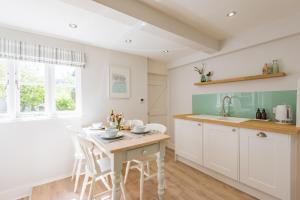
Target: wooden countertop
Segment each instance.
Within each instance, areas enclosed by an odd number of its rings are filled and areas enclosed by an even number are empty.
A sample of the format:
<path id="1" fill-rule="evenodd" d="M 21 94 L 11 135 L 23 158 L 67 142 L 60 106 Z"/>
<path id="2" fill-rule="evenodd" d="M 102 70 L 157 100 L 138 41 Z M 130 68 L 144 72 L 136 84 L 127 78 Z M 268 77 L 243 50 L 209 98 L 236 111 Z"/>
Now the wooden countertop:
<path id="1" fill-rule="evenodd" d="M 242 128 L 253 129 L 262 131 L 266 131 L 292 135 L 300 133 L 300 128 L 299 128 L 294 125 L 277 124 L 277 123 L 269 121 L 268 122 L 264 121 L 250 120 L 245 122 L 237 123 L 215 120 L 207 119 L 203 119 L 191 118 L 190 116 L 194 115 L 192 114 L 184 114 L 182 115 L 175 115 L 174 118 L 179 119 L 194 121 L 199 122 L 204 122 L 222 125 L 235 127 Z"/>

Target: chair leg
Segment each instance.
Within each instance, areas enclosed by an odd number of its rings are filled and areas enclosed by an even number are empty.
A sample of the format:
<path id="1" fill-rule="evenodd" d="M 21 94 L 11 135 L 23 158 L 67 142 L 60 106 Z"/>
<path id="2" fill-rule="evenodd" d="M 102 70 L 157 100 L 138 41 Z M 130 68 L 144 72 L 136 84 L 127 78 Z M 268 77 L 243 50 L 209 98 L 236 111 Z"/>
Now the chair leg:
<path id="1" fill-rule="evenodd" d="M 124 183 L 126 184 L 129 172 L 131 163 L 131 161 L 128 161 L 126 166 L 126 170 L 125 174 Z"/>
<path id="2" fill-rule="evenodd" d="M 147 164 L 147 172 L 148 176 L 151 176 L 150 171 L 150 162 L 148 160 L 146 166 Z"/>
<path id="3" fill-rule="evenodd" d="M 125 189 L 126 191 L 124 182 L 123 177 L 124 176 L 121 176 L 121 183 L 120 184 L 122 185 L 120 185 L 123 198 L 123 200 L 127 200 L 126 192 Z"/>
<path id="4" fill-rule="evenodd" d="M 140 174 L 140 200 L 144 199 L 143 198 L 143 194 L 144 182 L 144 166 L 145 168 L 144 163 L 141 163 L 140 166 L 141 169 Z"/>
<path id="5" fill-rule="evenodd" d="M 78 184 L 81 172 L 82 160 L 81 158 L 78 162 L 76 175 L 75 182 L 74 191 L 76 194 L 77 190 Z"/>
<path id="6" fill-rule="evenodd" d="M 78 159 L 75 159 L 72 172 L 72 176 L 71 181 L 73 181 L 75 174 L 78 162 Z"/>
<path id="7" fill-rule="evenodd" d="M 89 176 L 88 174 L 85 174 L 85 177 L 83 182 L 82 189 L 80 196 L 80 200 L 84 200 L 83 199 L 87 185 L 88 184 Z"/>
<path id="8" fill-rule="evenodd" d="M 88 196 L 88 200 L 90 200 L 94 199 L 94 195 L 95 181 L 95 177 L 92 177 L 92 179 L 90 187 Z"/>

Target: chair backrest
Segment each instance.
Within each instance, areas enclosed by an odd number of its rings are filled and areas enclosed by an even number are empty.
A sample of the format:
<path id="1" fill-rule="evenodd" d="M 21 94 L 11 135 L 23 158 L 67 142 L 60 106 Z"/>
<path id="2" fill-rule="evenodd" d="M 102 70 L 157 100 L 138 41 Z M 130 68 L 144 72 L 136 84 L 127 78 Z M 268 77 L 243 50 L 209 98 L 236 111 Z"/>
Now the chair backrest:
<path id="1" fill-rule="evenodd" d="M 130 120 L 130 125 L 132 129 L 134 126 L 143 126 L 144 124 L 145 123 L 141 120 L 134 119 L 136 120 Z"/>
<path id="2" fill-rule="evenodd" d="M 166 126 L 163 125 L 158 123 L 149 123 L 151 124 L 147 124 L 146 127 L 147 130 L 157 131 L 163 134 L 165 134 L 167 130 Z"/>
<path id="3" fill-rule="evenodd" d="M 97 161 L 96 157 L 94 153 L 94 147 L 95 147 L 94 143 L 93 143 L 84 136 L 82 135 L 78 135 L 77 138 L 78 136 L 79 145 L 84 155 L 86 160 L 86 164 L 89 171 L 92 175 L 96 175 L 101 173 L 101 171 L 100 167 L 97 163 Z"/>
<path id="4" fill-rule="evenodd" d="M 81 148 L 80 148 L 78 140 L 78 135 L 82 134 L 81 130 L 79 129 L 77 129 L 70 125 L 69 125 L 67 126 L 66 127 L 67 131 L 69 134 L 71 138 L 76 155 L 77 154 L 82 154 Z"/>

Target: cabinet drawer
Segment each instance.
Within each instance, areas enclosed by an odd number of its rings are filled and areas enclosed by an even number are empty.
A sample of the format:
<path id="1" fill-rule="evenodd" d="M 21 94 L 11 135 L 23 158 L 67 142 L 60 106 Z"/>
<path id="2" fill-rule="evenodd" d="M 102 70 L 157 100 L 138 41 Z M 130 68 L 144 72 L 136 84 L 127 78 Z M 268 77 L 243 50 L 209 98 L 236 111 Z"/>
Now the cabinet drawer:
<path id="1" fill-rule="evenodd" d="M 151 155 L 157 153 L 159 150 L 159 143 L 155 144 L 154 144 L 139 148 L 130 150 L 126 152 L 126 158 L 127 160 L 131 160 L 139 157 Z"/>

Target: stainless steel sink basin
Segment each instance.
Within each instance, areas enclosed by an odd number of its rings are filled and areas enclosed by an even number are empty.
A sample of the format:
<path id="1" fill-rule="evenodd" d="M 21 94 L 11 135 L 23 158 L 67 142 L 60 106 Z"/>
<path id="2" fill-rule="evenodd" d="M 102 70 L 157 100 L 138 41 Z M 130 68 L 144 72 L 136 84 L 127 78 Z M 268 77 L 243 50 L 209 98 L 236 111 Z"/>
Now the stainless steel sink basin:
<path id="1" fill-rule="evenodd" d="M 219 116 L 211 115 L 192 115 L 187 117 L 190 117 L 188 118 L 203 119 L 213 120 L 222 121 L 235 123 L 239 123 L 251 120 L 247 118 L 228 117 Z"/>

